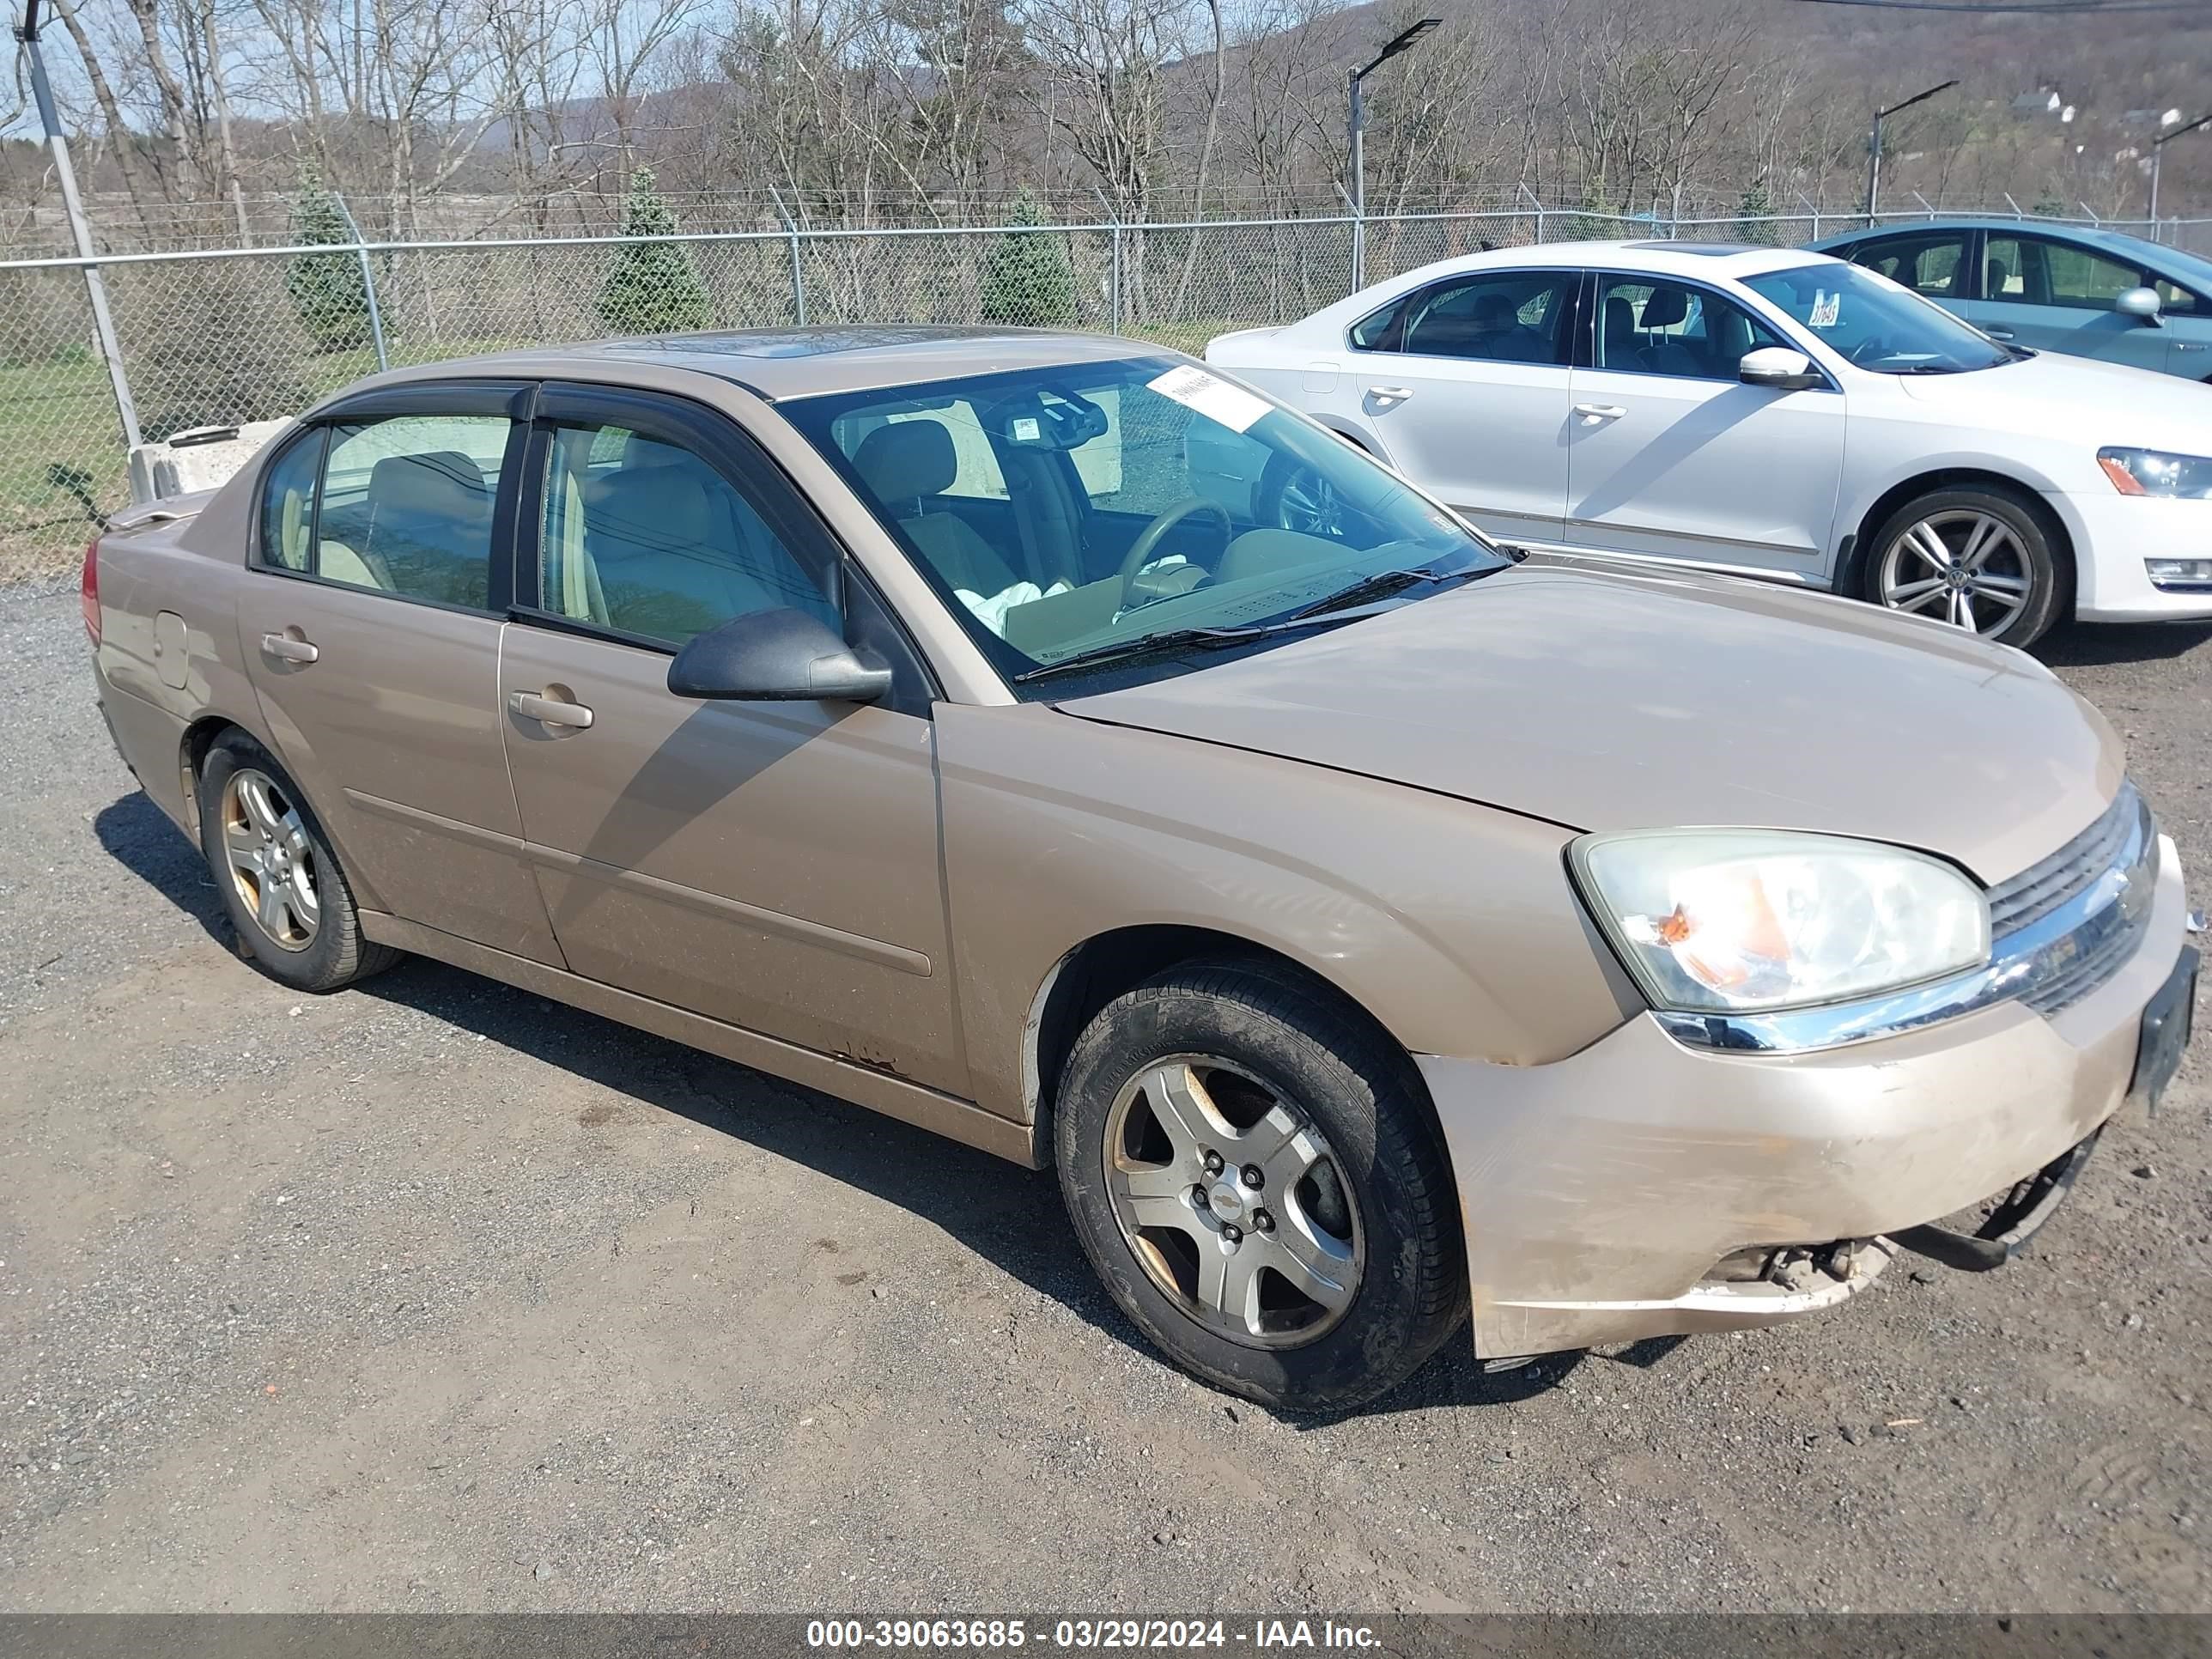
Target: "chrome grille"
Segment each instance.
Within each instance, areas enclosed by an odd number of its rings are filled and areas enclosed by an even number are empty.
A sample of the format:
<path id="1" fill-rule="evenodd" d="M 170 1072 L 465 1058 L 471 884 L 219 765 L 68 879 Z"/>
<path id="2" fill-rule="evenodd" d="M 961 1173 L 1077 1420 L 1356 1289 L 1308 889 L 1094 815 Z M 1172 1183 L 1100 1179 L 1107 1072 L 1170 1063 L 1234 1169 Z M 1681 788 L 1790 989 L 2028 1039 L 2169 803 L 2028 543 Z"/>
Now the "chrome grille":
<path id="1" fill-rule="evenodd" d="M 2095 906 L 2069 933 L 2056 939 L 2032 941 L 2044 960 L 2045 972 L 2021 998 L 2029 1006 L 2048 1016 L 2072 1005 L 2105 984 L 2136 949 L 2149 919 L 2148 896 L 2155 885 L 2159 863 L 2158 836 L 2148 810 L 2132 784 L 2126 784 L 2098 821 L 2058 851 L 1990 892 L 1994 953 L 2002 958 L 2008 947 L 2028 946 L 2039 924 L 2104 883 L 2113 890 L 2109 902 Z M 2127 926 L 2117 927 L 2104 914 L 2117 904 L 2131 914 Z"/>
<path id="2" fill-rule="evenodd" d="M 2098 820 L 2059 850 L 1989 892 L 1993 936 L 2000 939 L 2051 913 L 2108 870 L 2146 812 L 2143 804 L 2133 783 L 2124 783 L 2118 795 Z"/>

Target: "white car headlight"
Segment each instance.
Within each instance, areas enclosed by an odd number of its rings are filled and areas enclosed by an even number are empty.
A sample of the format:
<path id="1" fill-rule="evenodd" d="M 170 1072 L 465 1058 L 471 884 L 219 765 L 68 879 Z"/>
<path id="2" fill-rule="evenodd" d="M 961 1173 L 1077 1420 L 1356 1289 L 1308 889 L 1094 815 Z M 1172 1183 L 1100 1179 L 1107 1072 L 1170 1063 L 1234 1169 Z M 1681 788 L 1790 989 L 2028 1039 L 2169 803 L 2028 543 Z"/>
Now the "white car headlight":
<path id="1" fill-rule="evenodd" d="M 2099 465 L 2121 495 L 2203 499 L 2212 496 L 2212 458 L 2129 447 L 2107 447 L 2098 452 Z"/>
<path id="2" fill-rule="evenodd" d="M 1990 916 L 1984 892 L 1957 870 L 1931 857 L 1882 844 L 1820 835 L 1755 830 L 1693 830 L 1585 836 L 1571 845 L 1569 858 L 1585 900 L 1655 1007 L 1694 1012 L 1761 1012 L 1855 999 L 1935 979 L 1985 963 L 1990 949 Z"/>

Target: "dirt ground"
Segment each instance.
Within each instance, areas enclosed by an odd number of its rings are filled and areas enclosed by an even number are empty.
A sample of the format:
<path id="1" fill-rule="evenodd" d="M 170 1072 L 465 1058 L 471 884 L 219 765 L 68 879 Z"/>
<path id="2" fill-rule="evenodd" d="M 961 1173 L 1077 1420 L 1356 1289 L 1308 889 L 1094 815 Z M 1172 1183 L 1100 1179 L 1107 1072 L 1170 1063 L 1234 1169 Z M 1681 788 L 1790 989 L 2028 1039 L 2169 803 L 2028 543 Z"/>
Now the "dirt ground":
<path id="1" fill-rule="evenodd" d="M 2126 1112 L 2031 1257 L 1999 1274 L 1962 1276 L 1905 1260 L 1854 1307 L 1782 1330 L 1590 1355 L 1484 1378 L 1459 1343 L 1380 1407 L 1340 1420 L 1283 1419 L 1188 1382 L 1138 1343 L 1083 1264 L 1051 1180 L 654 1038 L 434 965 L 412 962 L 354 992 L 302 1000 L 236 959 L 197 856 L 134 788 L 100 729 L 73 597 L 0 601 L 0 1607 L 15 1609 L 1016 1611 L 2212 1608 L 2212 1376 L 2207 1367 L 2212 1224 L 2212 1038 L 2203 1036 L 2159 1119 Z M 2201 890 L 2212 884 L 2212 629 L 2072 630 L 2044 653 L 2128 734 L 2136 770 Z"/>

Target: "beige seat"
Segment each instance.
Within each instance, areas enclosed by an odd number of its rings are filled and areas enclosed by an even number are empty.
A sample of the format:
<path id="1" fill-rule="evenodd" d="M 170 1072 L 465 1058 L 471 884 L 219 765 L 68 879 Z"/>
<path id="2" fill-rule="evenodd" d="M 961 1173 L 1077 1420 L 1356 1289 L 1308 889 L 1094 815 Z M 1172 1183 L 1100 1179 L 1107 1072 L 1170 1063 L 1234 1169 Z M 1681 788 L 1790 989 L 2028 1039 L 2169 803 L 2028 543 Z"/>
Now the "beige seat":
<path id="1" fill-rule="evenodd" d="M 952 483 L 957 473 L 957 458 L 951 431 L 937 420 L 894 421 L 866 434 L 853 459 L 863 484 L 893 516 L 926 561 L 948 586 L 989 597 L 1021 580 L 1005 558 L 958 515 L 927 504 Z"/>

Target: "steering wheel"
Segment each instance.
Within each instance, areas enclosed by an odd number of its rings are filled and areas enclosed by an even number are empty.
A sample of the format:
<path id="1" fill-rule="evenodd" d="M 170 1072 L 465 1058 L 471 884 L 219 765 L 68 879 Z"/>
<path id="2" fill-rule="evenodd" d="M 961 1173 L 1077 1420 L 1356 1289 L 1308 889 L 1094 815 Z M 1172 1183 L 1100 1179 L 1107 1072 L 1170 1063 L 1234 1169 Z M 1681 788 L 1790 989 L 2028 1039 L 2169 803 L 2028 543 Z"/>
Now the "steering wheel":
<path id="1" fill-rule="evenodd" d="M 1158 545 L 1169 532 L 1188 519 L 1205 514 L 1219 521 L 1224 553 L 1234 536 L 1234 527 L 1225 508 L 1214 501 L 1193 495 L 1169 507 L 1149 522 L 1131 546 L 1121 564 L 1121 609 L 1129 609 L 1133 597 L 1137 578 L 1142 568 L 1152 559 Z"/>
<path id="2" fill-rule="evenodd" d="M 1892 349 L 1885 336 L 1875 335 L 1868 337 L 1849 353 L 1847 360 L 1856 365 L 1861 365 L 1892 355 Z"/>

